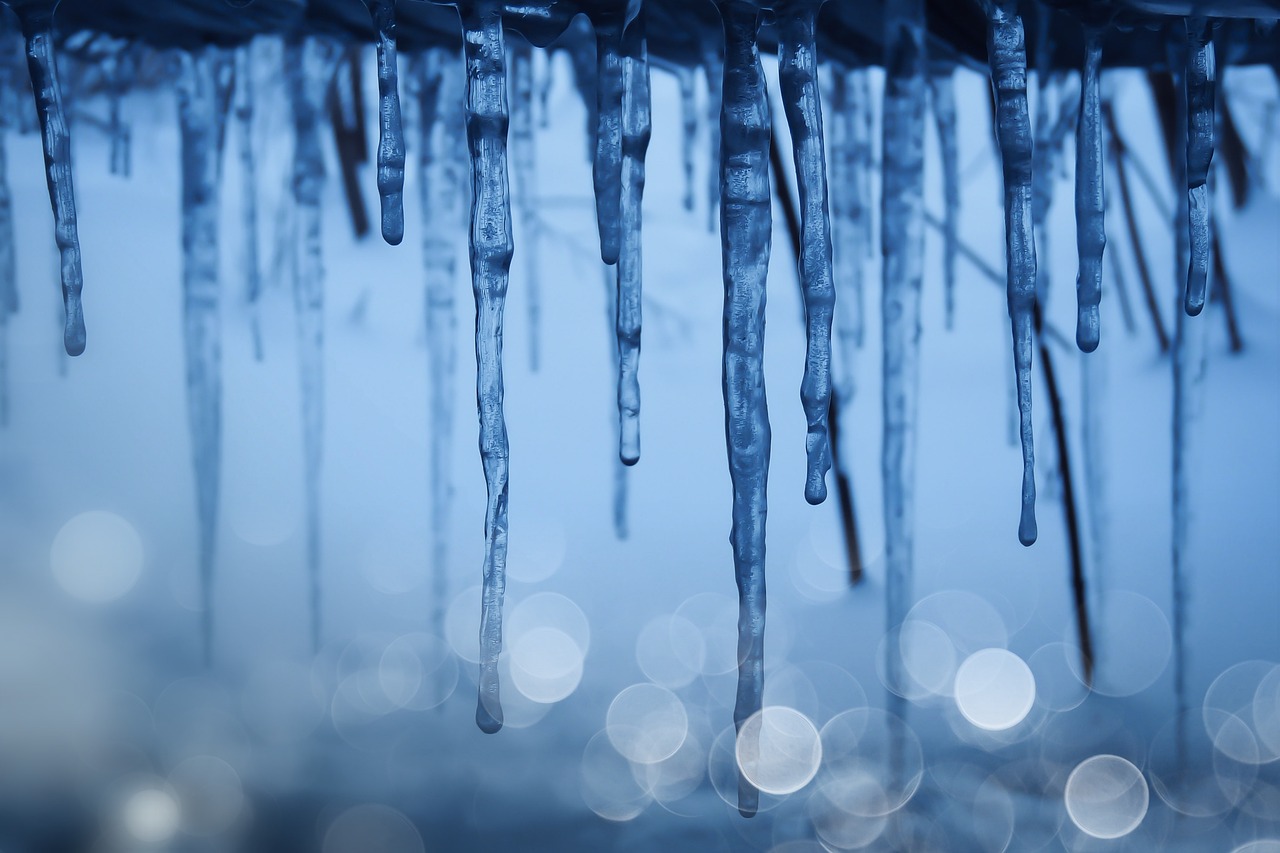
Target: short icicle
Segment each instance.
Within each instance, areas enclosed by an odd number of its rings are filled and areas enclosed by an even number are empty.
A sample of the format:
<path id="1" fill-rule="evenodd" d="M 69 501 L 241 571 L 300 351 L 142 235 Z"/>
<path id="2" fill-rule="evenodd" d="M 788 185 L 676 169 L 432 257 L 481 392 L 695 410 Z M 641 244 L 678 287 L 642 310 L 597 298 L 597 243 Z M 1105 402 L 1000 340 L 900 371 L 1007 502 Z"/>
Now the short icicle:
<path id="1" fill-rule="evenodd" d="M 1101 62 L 1105 30 L 1098 25 L 1085 26 L 1085 56 L 1081 72 L 1080 95 L 1076 134 L 1075 203 L 1078 260 L 1076 341 L 1080 350 L 1088 354 L 1097 349 L 1100 341 L 1100 309 L 1104 255 L 1106 244 L 1105 216 L 1104 150 L 1101 102 Z"/>
<path id="2" fill-rule="evenodd" d="M 618 352 L 619 457 L 624 465 L 634 465 L 640 459 L 640 388 L 638 372 L 641 343 L 642 313 L 642 206 L 645 183 L 645 159 L 651 137 L 650 73 L 648 61 L 644 16 L 642 12 L 628 27 L 623 39 L 624 99 L 622 130 L 622 178 L 620 206 L 621 243 L 618 268 L 616 328 Z"/>
<path id="3" fill-rule="evenodd" d="M 726 38 L 721 123 L 720 192 L 723 275 L 725 292 L 723 381 L 728 459 L 733 491 L 732 546 L 739 594 L 738 681 L 734 718 L 737 729 L 762 708 L 764 682 L 765 570 L 767 487 L 771 437 L 764 380 L 763 359 L 767 270 L 771 250 L 772 204 L 769 166 L 772 122 L 757 40 L 762 15 L 759 6 L 746 0 L 718 0 Z M 739 812 L 748 818 L 758 811 L 759 791 L 744 777 L 739 777 Z"/>
<path id="4" fill-rule="evenodd" d="M 695 155 L 699 124 L 696 97 L 696 74 L 694 69 L 681 66 L 677 73 L 680 94 L 681 114 L 681 152 L 684 187 L 682 202 L 685 210 L 692 212 L 695 207 L 695 176 L 696 168 Z"/>
<path id="5" fill-rule="evenodd" d="M 444 637 L 449 571 L 449 531 L 453 493 L 452 475 L 454 408 L 457 355 L 456 337 L 457 315 L 455 295 L 458 247 L 465 225 L 465 207 L 467 199 L 465 164 L 458 155 L 464 149 L 461 138 L 464 127 L 461 101 L 456 94 L 463 88 L 463 70 L 455 51 L 434 47 L 416 60 L 421 123 L 418 151 L 422 210 L 429 390 L 431 523 L 431 568 L 433 583 L 432 628 L 437 637 Z"/>
<path id="6" fill-rule="evenodd" d="M 55 58 L 54 16 L 59 0 L 3 0 L 16 12 L 25 39 L 28 66 L 43 142 L 47 181 L 55 222 L 55 237 L 60 256 L 60 275 L 64 307 L 64 347 L 68 355 L 79 356 L 87 344 L 82 302 L 83 277 L 71 159 L 71 146 Z"/>
<path id="7" fill-rule="evenodd" d="M 536 148 L 533 111 L 533 50 L 529 42 L 517 38 L 509 48 L 511 71 L 511 154 L 514 177 L 514 202 L 520 213 L 523 265 L 527 298 L 527 311 L 530 370 L 537 372 L 540 366 L 541 291 L 538 270 L 539 265 L 538 240 L 539 223 L 536 200 Z"/>
<path id="8" fill-rule="evenodd" d="M 955 91 L 952 67 L 948 64 L 936 64 L 930 69 L 929 80 L 935 127 L 939 143 L 944 199 L 943 242 L 945 303 L 945 326 L 950 331 L 954 326 L 956 277 L 959 250 L 960 178 Z"/>
<path id="9" fill-rule="evenodd" d="M 400 245 L 404 235 L 403 195 L 406 157 L 398 84 L 396 0 L 364 0 L 372 17 L 377 39 L 378 80 L 380 101 L 379 112 L 380 136 L 377 159 L 377 181 L 381 203 L 381 227 L 384 240 L 391 245 Z"/>
<path id="10" fill-rule="evenodd" d="M 829 210 L 823 120 L 817 68 L 816 19 L 823 0 L 790 0 L 775 7 L 778 16 L 780 89 L 790 129 L 800 199 L 802 244 L 799 273 L 806 320 L 807 354 L 800 394 L 807 421 L 805 499 L 811 504 L 821 504 L 827 496 L 825 477 L 831 466 L 828 417 L 831 404 L 831 331 L 836 298 L 833 271 L 833 253 Z"/>
<path id="11" fill-rule="evenodd" d="M 286 46 L 289 94 L 295 134 L 295 145 L 292 172 L 292 191 L 296 220 L 296 239 L 292 280 L 297 336 L 304 465 L 306 521 L 306 555 L 309 587 L 310 637 L 313 653 L 319 650 L 322 640 L 321 517 L 321 480 L 323 452 L 324 378 L 324 284 L 322 218 L 325 171 L 321 131 L 336 55 L 330 44 L 316 39 L 292 40 Z"/>
<path id="12" fill-rule="evenodd" d="M 924 157 L 923 142 L 927 89 L 924 0 L 909 0 L 895 4 L 885 23 L 886 62 L 882 133 L 883 167 L 881 210 L 883 381 L 882 391 L 883 443 L 881 466 L 886 544 L 886 626 L 895 636 L 910 607 L 913 572 L 915 450 L 919 376 L 924 229 Z M 886 683 L 894 694 L 892 705 L 899 714 L 903 709 L 899 698 L 904 687 L 900 655 L 889 654 Z"/>
<path id="13" fill-rule="evenodd" d="M 507 167 L 507 135 L 509 120 L 506 92 L 505 51 L 502 21 L 503 3 L 498 0 L 467 0 L 459 5 L 463 20 L 467 70 L 465 115 L 470 158 L 472 191 L 470 256 L 476 308 L 477 395 L 480 424 L 480 448 L 488 495 L 485 522 L 486 539 L 480 636 L 480 678 L 476 721 L 483 732 L 494 733 L 502 728 L 498 663 L 502 642 L 502 605 L 505 592 L 508 531 L 509 446 L 503 407 L 502 334 L 504 309 L 513 250 Z"/>
<path id="14" fill-rule="evenodd" d="M 1186 278 L 1185 311 L 1190 317 L 1200 314 L 1205 304 L 1211 245 L 1210 221 L 1211 213 L 1207 181 L 1214 151 L 1216 62 L 1210 22 L 1203 18 L 1187 18 L 1186 25 L 1189 52 L 1185 78 L 1187 111 L 1186 118 L 1186 183 L 1189 208 L 1189 258 Z"/>
<path id="15" fill-rule="evenodd" d="M 1032 384 L 1033 318 L 1036 302 L 1036 252 L 1033 235 L 1032 192 L 1033 139 L 1027 99 L 1027 71 L 1025 33 L 1014 0 L 982 0 L 988 23 L 988 50 L 996 101 L 996 132 L 1001 154 L 1004 181 L 1008 308 L 1012 325 L 1014 365 L 1023 463 L 1019 541 L 1029 546 L 1036 541 L 1034 452 L 1032 418 Z"/>
<path id="16" fill-rule="evenodd" d="M 213 583 L 220 486 L 222 438 L 222 398 L 219 257 L 219 101 L 217 87 L 219 64 L 227 60 L 220 48 L 210 46 L 179 54 L 177 89 L 181 141 L 184 340 L 187 400 L 197 502 L 199 567 L 202 613 L 202 648 L 205 665 L 212 662 L 214 620 L 213 607 Z"/>

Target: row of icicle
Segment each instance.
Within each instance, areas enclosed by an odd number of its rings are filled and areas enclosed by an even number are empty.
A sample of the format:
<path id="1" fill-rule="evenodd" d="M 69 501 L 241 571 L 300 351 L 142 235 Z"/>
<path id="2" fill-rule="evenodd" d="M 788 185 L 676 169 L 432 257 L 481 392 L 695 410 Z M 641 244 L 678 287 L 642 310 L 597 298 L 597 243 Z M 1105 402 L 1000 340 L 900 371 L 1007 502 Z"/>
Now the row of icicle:
<path id="1" fill-rule="evenodd" d="M 769 157 L 772 119 L 757 37 L 766 11 L 775 16 L 779 42 L 779 75 L 799 183 L 802 245 L 799 264 L 808 345 L 800 392 L 807 423 L 805 499 L 821 504 L 831 463 L 827 418 L 832 402 L 831 338 L 837 291 L 862 276 L 856 259 L 835 269 L 815 35 L 820 0 L 716 0 L 724 25 L 723 67 L 717 49 L 707 54 L 707 78 L 724 77 L 712 107 L 719 110 L 720 171 L 711 192 L 719 199 L 725 288 L 723 381 L 728 458 L 733 487 L 732 547 L 740 596 L 737 726 L 761 709 L 763 690 L 766 488 L 771 447 L 763 373 L 764 311 L 772 226 Z M 886 14 L 882 216 L 885 447 L 883 462 L 890 615 L 902 617 L 909 602 L 923 239 L 923 142 L 926 93 L 931 87 L 943 149 L 948 216 L 945 228 L 948 319 L 954 288 L 958 186 L 950 80 L 927 63 L 924 0 L 891 3 Z M 466 70 L 463 118 L 471 166 L 470 256 L 476 309 L 477 390 L 481 455 L 487 488 L 478 725 L 489 733 L 502 727 L 498 669 L 507 554 L 508 444 L 503 405 L 502 326 L 514 244 L 507 172 L 507 57 L 502 0 L 459 0 Z M 596 28 L 596 118 L 593 175 L 602 259 L 614 272 L 620 457 L 627 466 L 639 460 L 641 284 L 640 215 L 650 120 L 643 3 L 585 1 L 578 6 Z M 200 511 L 201 577 L 206 592 L 211 581 L 221 441 L 217 244 L 217 185 L 236 62 L 230 52 L 209 48 L 183 54 L 178 84 L 183 147 L 184 308 L 189 398 Z M 1022 505 L 1018 536 L 1027 546 L 1036 540 L 1031 366 L 1038 315 L 1033 134 L 1028 107 L 1026 38 L 1015 0 L 983 0 L 1004 178 L 1008 301 L 1023 459 Z M 290 39 L 286 65 L 297 143 L 292 187 L 298 248 L 293 260 L 303 400 L 313 641 L 319 644 L 319 505 L 323 313 L 319 123 L 336 56 L 318 41 Z M 6 0 L 21 21 L 42 134 L 65 306 L 65 351 L 78 356 L 86 344 L 69 140 L 54 59 L 54 0 Z M 1077 130 L 1078 347 L 1088 353 L 1098 346 L 1104 227 L 1099 77 L 1105 20 L 1088 20 Z M 446 403 L 454 357 L 444 342 L 454 321 L 449 283 L 454 259 L 439 237 L 443 218 L 460 204 L 425 138 L 422 150 L 433 408 L 436 559 L 443 561 L 449 434 Z M 1207 174 L 1213 151 L 1214 54 L 1208 21 L 1187 20 L 1186 104 L 1186 314 L 1203 309 L 1209 253 Z M 380 135 L 377 170 L 383 237 L 393 245 L 402 241 L 405 154 L 398 87 L 394 0 L 365 0 L 377 31 Z M 870 127 L 865 80 L 840 77 L 835 83 L 837 153 L 832 168 L 841 187 L 869 179 Z M 836 239 L 866 245 L 869 232 L 866 185 L 837 200 Z M 532 99 L 527 48 L 514 53 L 515 95 L 526 112 Z M 421 91 L 461 83 L 436 55 L 422 70 Z M 1184 408 L 1195 357 L 1178 348 L 1175 405 Z M 1 257 L 0 322 L 14 303 L 11 250 Z M 237 101 L 242 126 L 253 113 L 247 67 Z M 744 779 L 739 804 L 743 815 L 755 812 L 759 793 Z M 423 96 L 423 114 L 439 112 L 451 99 Z M 1175 450 L 1175 493 L 1185 491 L 1185 467 Z M 861 304 L 854 317 L 847 334 L 861 338 Z M 7 195 L 0 194 L 0 219 L 10 215 Z M 213 626 L 206 611 L 204 632 L 207 651 Z M 685 125 L 697 124 L 685 95 Z M 521 122 L 515 133 L 530 138 L 532 129 Z M 1182 551 L 1175 546 L 1175 578 Z"/>

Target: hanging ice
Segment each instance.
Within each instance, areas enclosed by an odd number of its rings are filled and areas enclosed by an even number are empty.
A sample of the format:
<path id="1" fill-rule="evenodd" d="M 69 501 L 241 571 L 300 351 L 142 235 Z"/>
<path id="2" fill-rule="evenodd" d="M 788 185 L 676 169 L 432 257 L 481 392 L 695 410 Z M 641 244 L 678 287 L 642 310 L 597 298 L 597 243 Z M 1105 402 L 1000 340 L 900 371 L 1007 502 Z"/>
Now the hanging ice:
<path id="1" fill-rule="evenodd" d="M 801 396 L 807 420 L 807 469 L 805 496 L 809 504 L 819 504 L 827 498 L 825 476 L 831 465 L 828 418 L 831 401 L 831 331 L 835 302 L 822 109 L 817 75 L 816 19 L 823 0 L 790 0 L 776 5 L 779 40 L 779 68 L 780 88 L 791 133 L 800 198 L 802 241 L 799 272 L 806 319 L 807 354 Z"/>
<path id="2" fill-rule="evenodd" d="M 620 265 L 601 265 L 605 294 L 606 319 L 608 330 L 607 337 L 612 365 L 615 373 L 620 372 L 620 355 L 617 329 Z M 628 493 L 627 466 L 619 455 L 613 455 L 613 502 L 612 511 L 614 531 L 617 539 L 626 540 L 629 534 L 628 513 Z M 622 435 L 622 425 L 619 419 L 614 427 L 620 445 Z"/>
<path id="3" fill-rule="evenodd" d="M 1032 382 L 1033 316 L 1036 305 L 1036 257 L 1032 218 L 1032 135 L 1027 102 L 1027 75 L 1025 33 L 1014 0 L 983 0 L 983 8 L 988 20 L 988 50 L 996 99 L 996 132 L 1000 146 L 1004 180 L 1008 303 L 1013 335 L 1013 353 L 1023 461 L 1019 539 L 1026 546 L 1037 539 L 1032 412 Z"/>
<path id="4" fill-rule="evenodd" d="M 1099 25 L 1085 24 L 1085 55 L 1081 75 L 1076 138 L 1075 200 L 1078 256 L 1076 341 L 1079 348 L 1086 353 L 1095 351 L 1100 341 L 1100 306 L 1104 255 L 1106 243 L 1104 165 L 1100 83 L 1101 59 L 1105 30 Z"/>
<path id="5" fill-rule="evenodd" d="M 55 221 L 55 237 L 60 256 L 60 274 L 65 313 L 64 344 L 66 352 L 73 357 L 82 354 L 86 345 L 86 334 L 81 296 L 83 279 L 76 213 L 71 157 L 71 147 L 56 64 L 54 44 L 54 14 L 60 0 L 3 0 L 17 14 L 26 44 L 28 67 L 42 134 L 48 187 Z"/>
<path id="6" fill-rule="evenodd" d="M 403 241 L 404 229 L 403 196 L 406 157 L 398 85 L 395 0 L 364 0 L 373 20 L 377 38 L 378 76 L 380 102 L 379 109 L 380 140 L 378 150 L 377 181 L 381 202 L 381 227 L 384 240 L 391 245 L 398 245 Z"/>
<path id="7" fill-rule="evenodd" d="M 107 90 L 109 114 L 108 123 L 108 132 L 110 139 L 110 174 L 129 178 L 131 172 L 131 131 L 123 117 L 123 100 L 134 80 L 136 65 L 132 46 L 125 41 L 111 44 L 103 59 L 102 68 Z"/>
<path id="8" fill-rule="evenodd" d="M 910 605 L 913 568 L 914 484 L 923 245 L 923 137 L 926 102 L 926 69 L 923 0 L 905 0 L 894 5 L 885 23 L 885 85 L 883 107 L 882 251 L 883 425 L 882 475 L 886 545 L 886 625 L 892 632 L 904 620 Z M 887 685 L 896 693 L 902 691 L 901 656 L 888 655 Z"/>
<path id="9" fill-rule="evenodd" d="M 7 178 L 6 119 L 0 117 L 0 427 L 8 427 L 10 413 L 9 388 L 9 353 L 8 330 L 10 317 L 18 311 L 18 297 L 16 273 L 16 252 L 12 198 Z M 0 67 L 0 90 L 9 84 L 7 72 Z"/>
<path id="10" fill-rule="evenodd" d="M 696 100 L 696 75 L 694 69 L 681 66 L 677 73 L 680 93 L 682 138 L 681 152 L 684 181 L 683 206 L 688 211 L 693 211 L 695 206 L 695 154 L 699 123 Z"/>
<path id="11" fill-rule="evenodd" d="M 210 46 L 180 53 L 177 85 L 182 167 L 183 304 L 187 399 L 197 498 L 200 584 L 202 607 L 202 640 L 205 663 L 211 662 L 213 638 L 213 582 L 219 499 L 222 439 L 222 391 L 219 260 L 219 137 L 222 124 L 218 86 L 222 65 L 230 60 L 220 48 Z"/>
<path id="12" fill-rule="evenodd" d="M 322 255 L 322 193 L 325 181 L 324 155 L 320 134 L 336 53 L 328 42 L 312 39 L 289 41 L 284 54 L 295 138 L 292 172 L 292 190 L 296 219 L 293 278 L 293 295 L 297 335 L 303 445 L 306 522 L 306 552 L 310 605 L 310 635 L 313 652 L 319 651 L 322 635 L 321 530 L 321 476 L 323 451 L 324 374 L 323 367 L 324 331 L 324 273 Z"/>
<path id="13" fill-rule="evenodd" d="M 765 582 L 765 532 L 767 512 L 767 485 L 771 439 L 763 371 L 766 288 L 772 226 L 769 163 L 771 116 L 757 41 L 762 15 L 756 4 L 742 0 L 719 0 L 726 38 L 721 122 L 720 205 L 724 289 L 724 353 L 723 374 L 728 458 L 733 490 L 733 520 L 731 538 L 739 596 L 738 683 L 734 719 L 738 729 L 761 708 L 764 681 L 763 654 L 766 597 Z M 757 812 L 759 792 L 743 777 L 739 783 L 739 811 L 746 817 Z"/>
<path id="14" fill-rule="evenodd" d="M 235 110 L 237 146 L 241 170 L 241 212 L 243 219 L 243 265 L 245 281 L 245 299 L 252 313 L 252 331 L 255 359 L 261 361 L 263 357 L 262 339 L 258 315 L 262 290 L 258 228 L 257 173 L 254 134 L 255 95 L 252 42 L 236 50 L 236 79 Z"/>
<path id="15" fill-rule="evenodd" d="M 651 135 L 651 119 L 649 73 L 644 17 L 642 12 L 628 27 L 623 38 L 623 55 L 624 97 L 622 131 L 622 162 L 620 210 L 621 243 L 618 268 L 616 329 L 619 363 L 617 395 L 620 427 L 619 458 L 626 465 L 634 465 L 640 458 L 640 389 L 638 376 L 642 319 L 642 206 L 645 181 L 645 159 Z"/>
<path id="16" fill-rule="evenodd" d="M 533 48 L 527 41 L 517 38 L 510 47 L 512 101 L 511 106 L 511 146 L 515 188 L 514 199 L 520 215 L 523 265 L 527 298 L 527 311 L 530 367 L 536 373 L 540 365 L 540 328 L 541 304 L 539 276 L 538 229 L 539 225 L 536 204 L 536 151 L 533 121 Z"/>
<path id="17" fill-rule="evenodd" d="M 506 95 L 505 52 L 502 19 L 503 4 L 498 0 L 464 0 L 457 5 L 463 21 L 467 76 L 465 115 L 470 156 L 472 195 L 470 256 L 476 308 L 477 395 L 480 424 L 480 449 L 488 493 L 485 521 L 486 540 L 480 637 L 481 653 L 477 724 L 485 733 L 499 731 L 503 722 L 499 690 L 498 662 L 502 641 L 502 606 L 506 580 L 509 449 L 503 406 L 502 325 L 513 248 L 507 169 L 507 134 L 509 119 Z"/>
<path id="18" fill-rule="evenodd" d="M 720 45 L 709 40 L 703 50 L 703 66 L 708 94 L 706 109 L 710 159 L 707 182 L 708 207 L 707 212 L 707 231 L 714 231 L 718 212 L 720 208 L 720 187 L 721 173 L 719 161 L 722 149 L 721 135 L 722 83 L 724 72 L 724 60 Z"/>
<path id="19" fill-rule="evenodd" d="M 1188 18 L 1186 24 L 1189 52 L 1185 76 L 1186 98 L 1186 181 L 1189 210 L 1189 261 L 1186 278 L 1185 312 L 1192 317 L 1202 312 L 1205 303 L 1210 251 L 1210 208 L 1207 184 L 1209 170 L 1213 156 L 1215 109 L 1216 65 L 1210 22 L 1203 18 Z"/>
<path id="20" fill-rule="evenodd" d="M 457 244 L 465 227 L 466 192 L 462 134 L 464 127 L 461 101 L 457 96 L 463 86 L 463 70 L 455 51 L 435 47 L 415 59 L 422 131 L 418 143 L 422 211 L 429 388 L 431 515 L 431 563 L 433 582 L 433 631 L 443 638 L 448 586 L 449 526 L 453 493 L 452 477 L 454 405 L 456 374 L 456 304 L 454 294 L 457 263 Z"/>
<path id="21" fill-rule="evenodd" d="M 928 78 L 932 97 L 932 105 L 940 152 L 945 210 L 943 231 L 944 251 L 945 320 L 947 330 L 952 329 L 954 324 L 955 294 L 960 198 L 960 182 L 957 135 L 957 117 L 953 76 L 951 65 L 939 65 L 932 68 Z"/>

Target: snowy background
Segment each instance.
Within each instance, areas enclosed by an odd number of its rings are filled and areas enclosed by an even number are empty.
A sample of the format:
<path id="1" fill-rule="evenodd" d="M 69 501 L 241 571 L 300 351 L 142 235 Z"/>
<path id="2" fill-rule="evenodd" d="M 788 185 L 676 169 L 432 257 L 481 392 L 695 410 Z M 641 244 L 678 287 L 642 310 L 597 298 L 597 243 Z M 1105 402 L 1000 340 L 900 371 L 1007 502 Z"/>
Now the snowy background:
<path id="1" fill-rule="evenodd" d="M 1126 334 L 1109 277 L 1104 289 L 1102 346 L 1107 535 L 1102 566 L 1090 559 L 1100 691 L 1079 685 L 1062 508 L 1050 474 L 1051 426 L 1037 373 L 1040 541 L 1028 550 L 1016 542 L 1020 461 L 1010 436 L 1011 366 L 1004 292 L 962 259 L 954 331 L 944 330 L 940 238 L 926 236 L 914 593 L 918 636 L 906 666 L 919 683 L 907 712 L 908 767 L 889 774 L 880 737 L 860 745 L 863 776 L 842 775 L 831 753 L 852 721 L 882 727 L 885 616 L 880 481 L 878 265 L 868 266 L 866 342 L 854 367 L 857 392 L 842 418 L 868 577 L 848 587 L 834 501 L 814 509 L 803 502 L 802 328 L 795 271 L 780 209 L 776 209 L 766 365 L 772 426 L 766 704 L 794 708 L 823 733 L 820 775 L 749 821 L 736 816 L 731 730 L 735 605 L 720 370 L 722 294 L 718 234 L 707 230 L 705 121 L 699 135 L 695 210 L 684 210 L 678 84 L 657 69 L 645 215 L 645 320 L 641 464 L 628 472 L 629 538 L 614 536 L 615 413 L 604 273 L 598 258 L 582 107 L 565 53 L 554 59 L 548 125 L 536 134 L 543 360 L 530 371 L 520 219 L 506 327 L 507 416 L 511 442 L 511 543 L 504 732 L 485 737 L 473 725 L 484 484 L 477 456 L 469 288 L 460 265 L 453 508 L 444 637 L 435 636 L 429 551 L 428 394 L 416 163 L 411 149 L 404 246 L 353 238 L 332 149 L 325 218 L 326 307 L 322 654 L 310 654 L 295 330 L 288 279 L 269 266 L 261 313 L 265 359 L 256 362 L 243 290 L 239 163 L 228 155 L 223 184 L 224 465 L 216 580 L 214 668 L 201 666 L 195 506 L 182 359 L 178 130 L 171 90 L 132 94 L 133 177 L 109 176 L 106 138 L 87 121 L 72 122 L 90 348 L 75 361 L 60 355 L 60 303 L 38 135 L 5 134 L 16 218 L 21 312 L 9 321 L 10 422 L 0 435 L 0 850 L 214 850 L 409 853 L 420 850 L 823 850 L 1225 850 L 1280 835 L 1280 625 L 1280 202 L 1261 176 L 1245 210 L 1218 203 L 1246 351 L 1228 354 L 1220 305 L 1193 321 L 1211 326 L 1203 411 L 1191 437 L 1193 508 L 1186 636 L 1190 779 L 1177 776 L 1170 558 L 1171 371 L 1136 300 L 1137 332 Z M 1002 216 L 983 77 L 959 71 L 962 236 L 991 266 L 1002 268 Z M 281 86 L 262 65 L 257 129 L 264 246 L 271 248 L 292 142 Z M 1052 211 L 1050 323 L 1073 329 L 1075 263 L 1069 144 Z M 1019 720 L 1033 696 L 1017 681 L 957 690 L 956 670 L 969 654 L 994 646 L 1016 654 L 1034 673 L 1034 705 L 1017 726 L 992 733 L 974 723 Z M 1167 172 L 1144 77 L 1116 74 L 1117 110 L 1130 145 L 1158 176 Z M 1143 237 L 1170 329 L 1176 302 L 1170 232 L 1157 207 L 1139 190 Z M 1232 91 L 1244 135 L 1261 149 L 1275 77 L 1240 70 Z M 1054 350 L 1074 451 L 1079 461 L 1081 354 Z M 103 541 L 54 545 L 65 524 L 88 511 L 112 512 L 129 526 L 96 528 Z M 1144 775 L 1132 788 L 1105 763 L 1067 788 L 1072 769 L 1097 754 L 1119 755 Z M 932 123 L 926 140 L 928 209 L 943 212 Z M 843 798 L 840 785 L 886 785 L 903 775 L 919 787 Z M 1108 224 L 1137 299 L 1131 254 L 1113 205 Z M 377 92 L 369 51 L 366 105 L 372 132 Z M 141 573 L 133 580 L 130 527 L 141 547 Z M 802 781 L 801 759 L 776 772 Z M 376 211 L 372 167 L 362 185 Z M 674 755 L 653 753 L 676 731 Z M 1275 145 L 1264 174 L 1280 175 Z"/>

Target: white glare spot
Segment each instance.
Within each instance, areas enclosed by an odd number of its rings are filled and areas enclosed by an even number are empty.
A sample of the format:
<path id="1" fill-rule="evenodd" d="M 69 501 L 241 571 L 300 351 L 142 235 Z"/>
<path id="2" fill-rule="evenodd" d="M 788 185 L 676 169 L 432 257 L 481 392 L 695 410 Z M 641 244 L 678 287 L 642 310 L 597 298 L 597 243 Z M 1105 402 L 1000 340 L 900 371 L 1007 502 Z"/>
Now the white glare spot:
<path id="1" fill-rule="evenodd" d="M 762 791 L 777 795 L 789 794 L 801 789 L 815 777 L 821 761 L 822 747 L 818 732 L 812 722 L 798 711 L 782 706 L 769 706 L 754 714 L 742 725 L 736 741 L 735 756 L 744 777 Z"/>
<path id="2" fill-rule="evenodd" d="M 92 603 L 104 603 L 120 598 L 134 586 L 142 571 L 144 555 L 141 539 L 132 525 L 120 516 L 104 511 L 91 511 L 77 515 L 64 524 L 53 540 L 50 555 L 52 573 L 59 584 L 71 596 Z"/>
<path id="3" fill-rule="evenodd" d="M 574 692 L 581 680 L 583 673 L 583 653 L 572 637 L 555 627 L 538 627 L 525 632 L 513 641 L 511 652 L 511 677 L 515 688 L 532 701 L 547 704 L 559 702 Z"/>
<path id="4" fill-rule="evenodd" d="M 992 648 L 971 654 L 960 666 L 955 677 L 955 700 L 960 713 L 973 725 L 988 731 L 1002 731 L 1014 727 L 1026 717 L 1034 704 L 1036 689 L 1034 678 L 1026 662 L 1008 650 Z"/>
<path id="5" fill-rule="evenodd" d="M 1127 835 L 1139 826 L 1146 814 L 1149 802 L 1149 793 L 1141 771 L 1131 762 L 1115 755 L 1098 755 L 1081 762 L 1070 774 L 1064 792 L 1065 805 L 1072 822 L 1085 834 L 1102 839 L 1115 839 Z"/>
<path id="6" fill-rule="evenodd" d="M 168 792 L 155 788 L 143 788 L 133 793 L 124 804 L 123 823 L 126 830 L 136 840 L 144 844 L 157 845 L 166 843 L 177 833 L 180 822 L 178 802 Z"/>
<path id="7" fill-rule="evenodd" d="M 669 690 L 653 684 L 637 684 L 623 690 L 615 697 L 606 714 L 606 729 L 609 740 L 620 755 L 631 761 L 642 764 L 650 764 L 665 760 L 675 754 L 686 738 L 688 731 L 688 715 L 679 698 Z"/>

